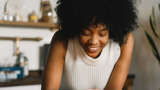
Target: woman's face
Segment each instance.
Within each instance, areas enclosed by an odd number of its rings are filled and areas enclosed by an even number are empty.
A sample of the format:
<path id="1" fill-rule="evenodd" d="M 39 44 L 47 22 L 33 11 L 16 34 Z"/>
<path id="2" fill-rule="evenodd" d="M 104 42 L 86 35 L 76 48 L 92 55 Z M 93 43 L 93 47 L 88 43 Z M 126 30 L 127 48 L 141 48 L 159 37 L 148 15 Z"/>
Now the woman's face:
<path id="1" fill-rule="evenodd" d="M 82 34 L 81 32 L 79 40 L 80 38 L 80 43 L 85 51 L 88 55 L 89 56 L 94 58 L 98 57 L 105 45 L 106 45 L 109 38 L 109 31 L 106 27 L 105 25 L 99 24 L 97 25 L 92 25 L 88 28 L 87 29 L 83 29 Z"/>

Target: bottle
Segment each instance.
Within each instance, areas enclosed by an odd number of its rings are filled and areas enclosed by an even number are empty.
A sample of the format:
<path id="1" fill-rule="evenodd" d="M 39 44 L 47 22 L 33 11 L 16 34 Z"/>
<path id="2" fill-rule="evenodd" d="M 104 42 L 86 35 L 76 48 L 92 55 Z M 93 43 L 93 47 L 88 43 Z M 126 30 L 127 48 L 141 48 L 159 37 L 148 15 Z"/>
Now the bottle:
<path id="1" fill-rule="evenodd" d="M 42 12 L 42 16 L 40 20 L 40 21 L 49 23 L 53 23 L 53 11 L 49 0 L 41 0 L 40 8 L 41 14 Z"/>
<path id="2" fill-rule="evenodd" d="M 24 60 L 24 76 L 28 76 L 29 74 L 29 66 L 28 68 L 29 64 L 28 59 L 26 56 L 23 56 Z"/>
<path id="3" fill-rule="evenodd" d="M 24 77 L 28 76 L 29 75 L 29 71 L 28 64 L 29 66 L 28 59 L 24 54 L 20 52 L 18 55 L 17 60 L 17 64 L 18 62 L 17 66 L 19 66 L 23 68 L 23 73 Z"/>
<path id="4" fill-rule="evenodd" d="M 22 64 L 22 59 L 21 61 L 22 53 L 21 52 L 17 54 L 16 65 L 14 66 L 21 66 Z"/>

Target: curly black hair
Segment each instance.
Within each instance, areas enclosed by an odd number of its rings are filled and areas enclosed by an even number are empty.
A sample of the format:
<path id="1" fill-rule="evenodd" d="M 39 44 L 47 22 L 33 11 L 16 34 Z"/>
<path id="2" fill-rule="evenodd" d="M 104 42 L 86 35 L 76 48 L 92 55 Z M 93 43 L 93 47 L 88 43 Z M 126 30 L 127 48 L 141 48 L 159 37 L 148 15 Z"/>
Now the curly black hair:
<path id="1" fill-rule="evenodd" d="M 64 36 L 68 38 L 72 38 L 80 34 L 81 31 L 85 28 L 92 24 L 98 25 L 96 24 L 102 24 L 106 25 L 109 29 L 109 38 L 119 43 L 120 44 L 124 43 L 124 38 L 127 34 L 136 29 L 134 29 L 137 25 L 136 21 L 137 17 L 136 13 L 136 9 L 132 0 L 58 0 L 57 3 L 56 11 L 58 19 L 58 24 L 60 25 L 61 29 L 60 29 L 64 35 Z"/>

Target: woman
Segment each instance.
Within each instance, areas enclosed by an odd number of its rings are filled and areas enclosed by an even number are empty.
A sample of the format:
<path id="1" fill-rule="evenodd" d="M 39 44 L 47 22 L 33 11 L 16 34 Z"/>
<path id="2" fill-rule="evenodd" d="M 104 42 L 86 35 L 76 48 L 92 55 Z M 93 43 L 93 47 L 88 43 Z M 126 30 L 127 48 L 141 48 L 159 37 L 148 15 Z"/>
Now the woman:
<path id="1" fill-rule="evenodd" d="M 45 75 L 43 84 L 41 89 L 48 90 L 60 90 L 58 89 L 67 90 L 122 90 L 125 81 L 128 73 L 131 60 L 134 43 L 134 39 L 131 33 L 136 25 L 136 15 L 134 6 L 132 0 L 58 0 L 58 5 L 56 9 L 58 18 L 58 22 L 61 27 L 60 29 L 54 36 L 51 43 L 50 54 L 49 52 L 48 62 L 45 69 Z"/>

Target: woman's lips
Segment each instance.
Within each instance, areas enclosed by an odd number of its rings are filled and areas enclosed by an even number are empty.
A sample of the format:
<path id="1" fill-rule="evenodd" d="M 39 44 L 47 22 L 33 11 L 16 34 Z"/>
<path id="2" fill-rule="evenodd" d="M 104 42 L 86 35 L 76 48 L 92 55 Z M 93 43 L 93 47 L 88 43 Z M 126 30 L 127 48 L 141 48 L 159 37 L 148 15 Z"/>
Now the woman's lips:
<path id="1" fill-rule="evenodd" d="M 92 53 L 98 51 L 99 47 L 88 47 L 88 51 Z"/>

